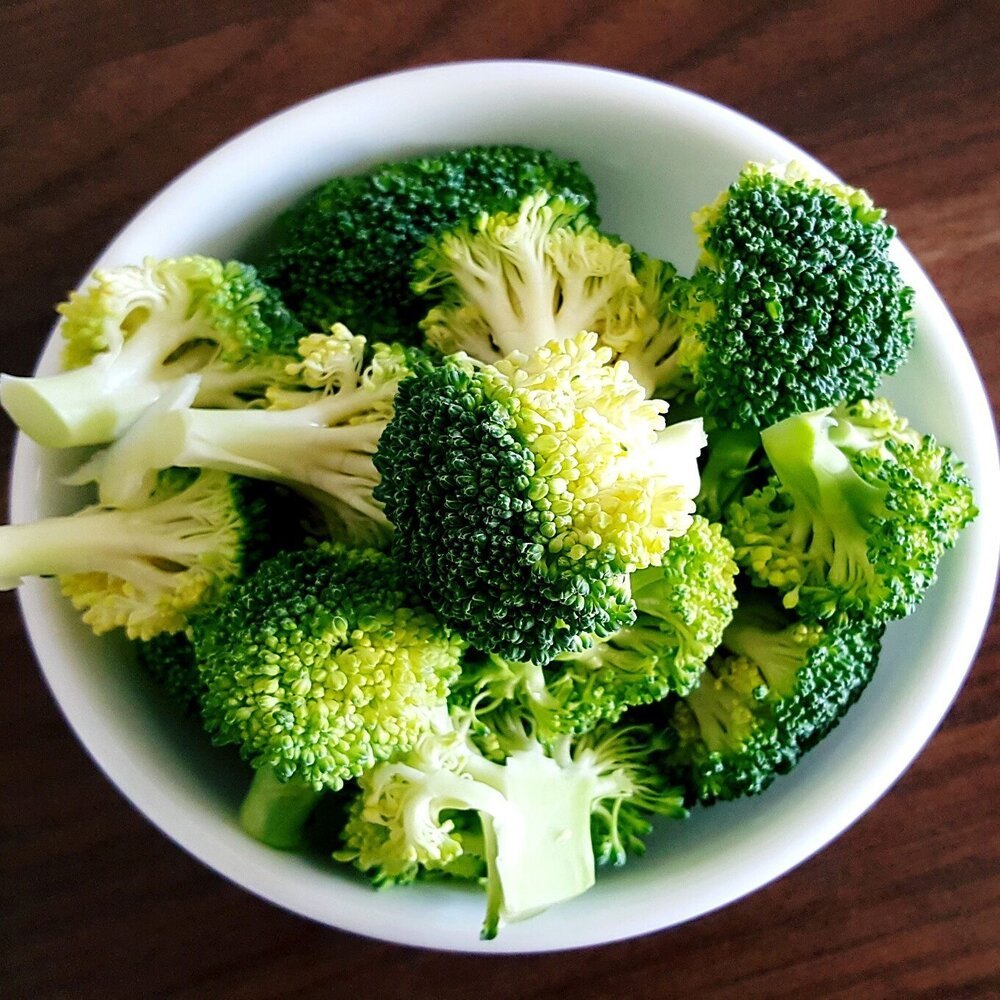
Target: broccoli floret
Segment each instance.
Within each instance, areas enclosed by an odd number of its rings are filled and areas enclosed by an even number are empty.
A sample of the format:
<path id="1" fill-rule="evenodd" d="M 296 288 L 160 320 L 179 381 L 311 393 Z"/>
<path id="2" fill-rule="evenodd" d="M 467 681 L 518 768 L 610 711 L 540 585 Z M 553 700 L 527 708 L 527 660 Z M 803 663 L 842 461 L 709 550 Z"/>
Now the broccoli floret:
<path id="1" fill-rule="evenodd" d="M 135 642 L 136 660 L 141 669 L 148 673 L 167 696 L 185 715 L 198 716 L 204 689 L 196 663 L 193 644 L 185 631 L 169 633 L 160 633 L 147 640 Z"/>
<path id="2" fill-rule="evenodd" d="M 601 340 L 614 350 L 616 359 L 627 362 L 634 376 L 650 395 L 655 394 L 668 399 L 688 397 L 694 388 L 689 372 L 680 366 L 680 346 L 684 331 L 676 304 L 677 297 L 688 287 L 671 263 L 642 254 L 635 254 L 633 261 L 633 270 L 637 284 L 637 294 L 626 299 L 627 315 L 621 310 L 618 323 L 608 325 Z"/>
<path id="3" fill-rule="evenodd" d="M 325 511 L 335 536 L 356 544 L 382 545 L 390 527 L 372 492 L 379 477 L 371 460 L 386 423 L 392 415 L 395 390 L 421 352 L 396 345 L 375 345 L 368 362 L 365 340 L 338 324 L 326 335 L 314 334 L 299 341 L 300 359 L 286 367 L 298 386 L 270 389 L 267 406 L 240 410 L 209 410 L 175 404 L 168 397 L 149 410 L 116 444 L 97 455 L 72 477 L 73 482 L 97 481 L 104 502 L 125 503 L 143 492 L 157 469 L 170 466 L 216 469 L 283 484 L 297 491 Z"/>
<path id="4" fill-rule="evenodd" d="M 169 260 L 147 259 L 143 265 L 97 270 L 85 287 L 60 306 L 65 371 L 57 375 L 26 378 L 3 376 L 0 400 L 19 428 L 44 446 L 59 447 L 102 444 L 115 439 L 176 380 L 197 370 L 201 375 L 196 405 L 211 407 L 242 407 L 274 383 L 283 381 L 285 365 L 294 359 L 296 343 L 306 331 L 284 306 L 275 290 L 262 282 L 250 265 L 200 256 Z"/>
<path id="5" fill-rule="evenodd" d="M 487 875 L 486 843 L 478 813 L 462 809 L 441 809 L 436 820 L 447 835 L 440 852 L 420 854 L 416 851 L 400 850 L 399 831 L 386 824 L 380 814 L 373 814 L 366 806 L 365 790 L 359 790 L 351 800 L 348 809 L 348 818 L 340 833 L 340 847 L 332 853 L 336 860 L 353 863 L 357 869 L 365 873 L 376 888 L 430 881 L 440 877 L 479 882 L 484 882 Z"/>
<path id="6" fill-rule="evenodd" d="M 356 821 L 345 829 L 345 849 L 336 856 L 353 862 L 380 882 L 412 877 L 415 867 L 439 868 L 456 865 L 468 848 L 481 853 L 486 865 L 487 912 L 481 936 L 492 939 L 502 924 L 527 917 L 587 890 L 595 880 L 595 840 L 602 859 L 623 863 L 626 852 L 640 850 L 650 814 L 685 816 L 680 789 L 668 785 L 649 753 L 653 733 L 646 728 L 618 729 L 603 727 L 579 738 L 565 737 L 546 745 L 514 714 L 493 719 L 493 736 L 501 760 L 485 755 L 470 735 L 473 715 L 453 709 L 453 716 L 441 715 L 435 728 L 420 739 L 410 754 L 372 768 L 359 779 L 362 799 Z M 471 844 L 452 818 L 456 811 L 478 812 L 484 836 Z"/>
<path id="7" fill-rule="evenodd" d="M 96 635 L 121 627 L 131 639 L 146 640 L 161 632 L 178 632 L 186 626 L 189 613 L 218 599 L 231 583 L 245 574 L 256 559 L 267 536 L 271 514 L 266 500 L 254 483 L 223 473 L 170 469 L 160 474 L 154 491 L 135 508 L 123 509 L 92 505 L 70 516 L 46 518 L 36 522 L 0 527 L 0 587 L 7 589 L 20 585 L 24 576 L 58 576 L 61 589 Z"/>
<path id="8" fill-rule="evenodd" d="M 779 167 L 750 163 L 716 202 L 695 215 L 696 231 L 702 243 L 702 257 L 684 292 L 676 294 L 675 305 L 685 333 L 677 347 L 678 389 L 693 378 L 698 405 L 723 426 L 764 427 L 797 413 L 874 394 L 883 375 L 893 373 L 905 359 L 913 339 L 912 294 L 888 254 L 894 231 L 863 191 L 814 179 L 794 165 Z"/>
<path id="9" fill-rule="evenodd" d="M 586 200 L 591 218 L 596 221 L 594 188 L 577 163 L 564 160 L 549 152 L 514 146 L 480 146 L 384 164 L 358 176 L 333 178 L 293 206 L 278 222 L 272 247 L 261 265 L 262 274 L 284 294 L 286 301 L 308 327 L 324 329 L 340 321 L 372 340 L 419 341 L 418 321 L 427 309 L 410 287 L 412 260 L 428 239 L 482 213 L 514 211 L 523 198 L 542 189 L 557 197 Z"/>
<path id="10" fill-rule="evenodd" d="M 971 487 L 963 468 L 949 449 L 914 431 L 884 398 L 797 415 L 762 431 L 762 443 L 774 473 L 767 485 L 727 509 L 725 529 L 737 552 L 737 560 L 758 584 L 778 588 L 787 607 L 800 607 L 804 615 L 821 618 L 844 612 L 883 622 L 909 614 L 935 579 L 938 562 L 976 513 Z"/>
<path id="11" fill-rule="evenodd" d="M 274 772 L 255 779 L 241 813 L 250 833 L 277 847 L 294 843 L 301 823 L 285 815 L 289 801 L 303 803 L 298 818 L 304 823 L 311 792 L 334 789 L 388 757 L 407 751 L 429 727 L 434 711 L 442 705 L 459 670 L 462 643 L 430 614 L 407 603 L 390 559 L 377 551 L 327 543 L 308 550 L 282 553 L 262 563 L 254 573 L 232 589 L 210 613 L 193 619 L 192 632 L 199 672 L 206 689 L 202 701 L 203 722 L 217 744 L 235 744 L 255 769 Z"/>
<path id="12" fill-rule="evenodd" d="M 414 261 L 414 291 L 440 300 L 421 321 L 428 345 L 444 354 L 462 352 L 483 361 L 494 363 L 516 350 L 527 354 L 552 340 L 564 339 L 589 330 L 622 342 L 634 328 L 640 303 L 638 283 L 632 271 L 630 246 L 599 232 L 589 220 L 587 202 L 566 200 L 542 190 L 526 198 L 516 210 L 481 215 L 433 238 Z"/>
<path id="13" fill-rule="evenodd" d="M 883 627 L 844 619 L 822 625 L 795 618 L 758 597 L 742 599 L 717 653 L 711 660 L 697 687 L 674 705 L 670 724 L 675 745 L 668 755 L 670 772 L 688 789 L 688 798 L 705 803 L 757 794 L 769 786 L 776 776 L 787 772 L 832 729 L 869 683 L 877 663 Z"/>
<path id="14" fill-rule="evenodd" d="M 685 534 L 673 540 L 660 566 L 637 571 L 631 577 L 631 592 L 637 608 L 636 622 L 582 652 L 562 654 L 543 667 L 530 663 L 513 663 L 491 655 L 484 663 L 467 662 L 461 681 L 462 697 L 470 702 L 478 698 L 483 709 L 516 702 L 529 714 L 543 739 L 562 733 L 585 733 L 603 720 L 614 722 L 631 706 L 655 703 L 671 693 L 687 694 L 698 681 L 708 659 L 718 645 L 735 608 L 735 579 L 737 571 L 731 544 L 722 536 L 720 526 L 696 516 Z"/>
<path id="15" fill-rule="evenodd" d="M 604 637 L 633 621 L 635 609 L 627 588 L 630 571 L 660 563 L 672 539 L 689 527 L 697 485 L 697 455 L 703 442 L 699 423 L 663 430 L 663 402 L 647 399 L 624 364 L 610 365 L 610 349 L 596 347 L 596 334 L 583 334 L 524 355 L 517 353 L 493 366 L 477 365 L 461 355 L 418 367 L 414 377 L 401 382 L 393 415 L 373 460 L 382 478 L 374 493 L 394 527 L 391 549 L 417 594 L 474 645 L 510 659 L 545 663 L 559 652 L 582 648 L 585 635 Z"/>

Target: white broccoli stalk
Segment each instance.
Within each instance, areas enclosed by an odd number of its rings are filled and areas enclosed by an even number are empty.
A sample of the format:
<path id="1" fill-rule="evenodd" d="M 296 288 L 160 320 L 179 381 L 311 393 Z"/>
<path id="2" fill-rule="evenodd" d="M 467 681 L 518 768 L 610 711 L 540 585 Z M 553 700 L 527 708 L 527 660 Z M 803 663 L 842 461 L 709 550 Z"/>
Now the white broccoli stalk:
<path id="1" fill-rule="evenodd" d="M 365 341 L 339 324 L 327 335 L 313 335 L 300 340 L 301 361 L 288 365 L 288 373 L 301 380 L 302 390 L 275 389 L 268 393 L 268 408 L 240 410 L 207 410 L 188 406 L 192 393 L 191 381 L 150 409 L 121 440 L 81 468 L 68 480 L 74 483 L 97 481 L 102 502 L 122 505 L 133 503 L 146 493 L 156 470 L 172 466 L 212 469 L 287 484 L 322 508 L 333 524 L 352 541 L 373 544 L 385 538 L 390 525 L 371 493 L 379 478 L 372 462 L 382 431 L 392 415 L 392 404 L 399 381 L 409 373 L 407 350 L 397 345 L 377 345 L 370 363 L 363 365 Z"/>

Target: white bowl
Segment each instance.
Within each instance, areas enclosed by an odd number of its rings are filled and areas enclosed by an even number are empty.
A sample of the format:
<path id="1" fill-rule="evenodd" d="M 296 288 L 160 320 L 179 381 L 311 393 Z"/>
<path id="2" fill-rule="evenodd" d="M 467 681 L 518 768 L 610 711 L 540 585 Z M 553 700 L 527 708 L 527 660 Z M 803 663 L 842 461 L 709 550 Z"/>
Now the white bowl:
<path id="1" fill-rule="evenodd" d="M 175 718 L 146 679 L 132 669 L 124 645 L 90 636 L 52 584 L 33 582 L 21 589 L 22 607 L 38 660 L 56 699 L 83 744 L 112 781 L 151 821 L 197 858 L 253 893 L 311 919 L 373 937 L 434 948 L 490 952 L 535 952 L 603 943 L 669 927 L 731 902 L 785 873 L 844 831 L 892 785 L 942 720 L 972 662 L 989 613 L 997 568 L 998 522 L 991 502 L 943 563 L 939 581 L 915 616 L 890 628 L 880 668 L 868 691 L 839 728 L 798 766 L 759 798 L 697 810 L 686 823 L 661 823 L 645 855 L 620 870 L 603 870 L 593 891 L 527 922 L 507 927 L 493 943 L 477 939 L 485 901 L 479 893 L 437 884 L 377 892 L 349 870 L 269 849 L 245 837 L 235 819 L 247 775 L 228 754 L 211 748 L 196 727 Z M 727 186 L 745 160 L 798 159 L 828 174 L 802 151 L 760 125 L 702 97 L 647 80 L 594 68 L 533 62 L 489 62 L 438 66 L 385 76 L 325 94 L 264 121 L 211 154 L 174 181 L 128 224 L 100 258 L 102 264 L 134 263 L 145 257 L 199 253 L 232 256 L 285 205 L 329 176 L 412 154 L 477 143 L 523 143 L 579 159 L 596 183 L 604 223 L 637 246 L 689 268 L 696 252 L 688 215 Z M 997 450 L 990 407 L 969 351 L 943 302 L 910 254 L 898 244 L 895 251 L 905 279 L 916 288 L 917 341 L 908 365 L 885 389 L 917 427 L 932 432 L 965 458 L 981 502 L 1000 493 Z M 21 521 L 67 510 L 73 498 L 54 483 L 57 462 L 22 437 L 17 445 L 12 488 L 12 520 Z M 55 371 L 58 345 L 50 341 L 39 370 Z"/>

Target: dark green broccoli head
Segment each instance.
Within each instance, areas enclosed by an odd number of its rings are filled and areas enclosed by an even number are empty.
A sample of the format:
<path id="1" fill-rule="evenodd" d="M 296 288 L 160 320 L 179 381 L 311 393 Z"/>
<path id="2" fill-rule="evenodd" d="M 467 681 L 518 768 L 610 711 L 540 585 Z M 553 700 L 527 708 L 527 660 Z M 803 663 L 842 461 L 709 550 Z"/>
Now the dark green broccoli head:
<path id="1" fill-rule="evenodd" d="M 550 152 L 515 146 L 472 147 L 383 165 L 357 176 L 333 178 L 292 207 L 278 222 L 273 244 L 262 264 L 262 273 L 280 289 L 289 305 L 306 325 L 322 330 L 339 321 L 372 340 L 420 340 L 417 323 L 427 308 L 410 289 L 412 259 L 430 237 L 485 212 L 513 211 L 525 197 L 542 189 L 558 196 L 587 199 L 595 222 L 596 196 L 593 185 L 577 163 L 561 159 Z"/>
<path id="2" fill-rule="evenodd" d="M 376 551 L 326 544 L 304 551 L 283 553 L 265 562 L 209 613 L 193 621 L 192 631 L 199 670 L 205 687 L 202 719 L 218 744 L 236 744 L 255 768 L 271 767 L 280 782 L 291 779 L 335 789 L 388 756 L 407 749 L 429 724 L 432 713 L 443 705 L 450 683 L 458 673 L 461 644 L 432 615 L 407 605 L 388 557 Z"/>
<path id="3" fill-rule="evenodd" d="M 822 625 L 799 620 L 770 606 L 757 596 L 742 601 L 717 653 L 694 690 L 674 705 L 670 728 L 675 744 L 668 757 L 677 780 L 685 784 L 691 799 L 706 803 L 760 793 L 777 777 L 791 770 L 802 756 L 832 730 L 869 683 L 878 660 L 882 627 L 842 619 Z"/>
<path id="4" fill-rule="evenodd" d="M 693 373 L 698 404 L 726 427 L 764 427 L 799 412 L 874 394 L 883 375 L 893 373 L 905 358 L 913 340 L 912 292 L 887 254 L 894 232 L 864 192 L 815 180 L 790 167 L 783 172 L 751 163 L 718 201 L 695 216 L 704 252 L 680 307 L 683 323 L 690 331 L 679 349 L 680 365 Z"/>
<path id="5" fill-rule="evenodd" d="M 626 576 L 637 568 L 659 562 L 673 537 L 687 529 L 693 504 L 682 481 L 700 443 L 685 435 L 660 447 L 663 403 L 647 400 L 625 365 L 609 366 L 610 349 L 595 347 L 597 335 L 587 334 L 488 366 L 478 366 L 458 356 L 424 368 L 400 384 L 392 419 L 381 437 L 374 463 L 382 478 L 374 493 L 394 526 L 393 551 L 415 591 L 474 645 L 512 659 L 545 663 L 558 652 L 581 648 L 588 636 L 607 636 L 634 618 Z"/>
<path id="6" fill-rule="evenodd" d="M 797 415 L 766 429 L 761 438 L 774 473 L 767 485 L 727 508 L 725 529 L 736 550 L 738 561 L 759 585 L 774 587 L 782 593 L 787 607 L 797 606 L 808 616 L 824 618 L 844 612 L 883 622 L 910 614 L 935 579 L 940 558 L 976 514 L 971 486 L 963 468 L 950 450 L 915 432 L 884 398 Z"/>

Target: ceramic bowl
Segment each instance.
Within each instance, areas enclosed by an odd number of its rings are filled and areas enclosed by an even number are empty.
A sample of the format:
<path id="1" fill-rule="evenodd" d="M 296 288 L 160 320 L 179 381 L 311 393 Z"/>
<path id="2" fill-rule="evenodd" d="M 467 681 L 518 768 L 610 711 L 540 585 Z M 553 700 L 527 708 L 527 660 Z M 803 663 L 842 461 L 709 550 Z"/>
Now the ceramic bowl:
<path id="1" fill-rule="evenodd" d="M 661 823 L 650 840 L 648 854 L 620 869 L 602 870 L 592 891 L 482 943 L 477 937 L 485 905 L 481 893 L 438 883 L 378 892 L 350 870 L 316 858 L 273 851 L 245 837 L 235 816 L 248 776 L 231 754 L 212 748 L 196 726 L 179 719 L 132 664 L 125 644 L 90 635 L 51 583 L 30 582 L 20 591 L 26 625 L 46 679 L 69 723 L 100 768 L 147 818 L 196 858 L 252 893 L 315 921 L 376 938 L 432 948 L 490 952 L 535 952 L 603 943 L 670 927 L 730 903 L 785 873 L 843 832 L 893 784 L 940 723 L 971 665 L 990 609 L 997 565 L 998 522 L 990 503 L 943 563 L 938 582 L 915 615 L 889 629 L 877 677 L 844 722 L 790 774 L 755 799 L 696 810 L 687 822 Z M 643 249 L 689 269 L 697 252 L 689 215 L 728 185 L 746 160 L 797 159 L 828 175 L 803 151 L 766 128 L 712 101 L 650 80 L 594 68 L 535 62 L 488 62 L 437 66 L 384 76 L 326 93 L 265 120 L 195 164 L 148 204 L 102 254 L 99 264 L 134 263 L 145 257 L 199 253 L 237 257 L 285 205 L 331 175 L 357 171 L 379 162 L 476 143 L 518 143 L 544 147 L 580 161 L 597 185 L 605 227 Z M 942 300 L 911 255 L 898 243 L 894 251 L 905 278 L 916 290 L 917 340 L 908 366 L 886 384 L 886 392 L 917 427 L 931 432 L 965 458 L 979 497 L 997 496 L 999 479 L 992 413 L 968 348 Z M 17 446 L 12 489 L 13 521 L 70 510 L 75 499 L 56 482 L 60 462 L 21 437 Z M 58 345 L 50 340 L 39 370 L 55 371 Z M 865 177 L 845 178 L 864 187 Z"/>

